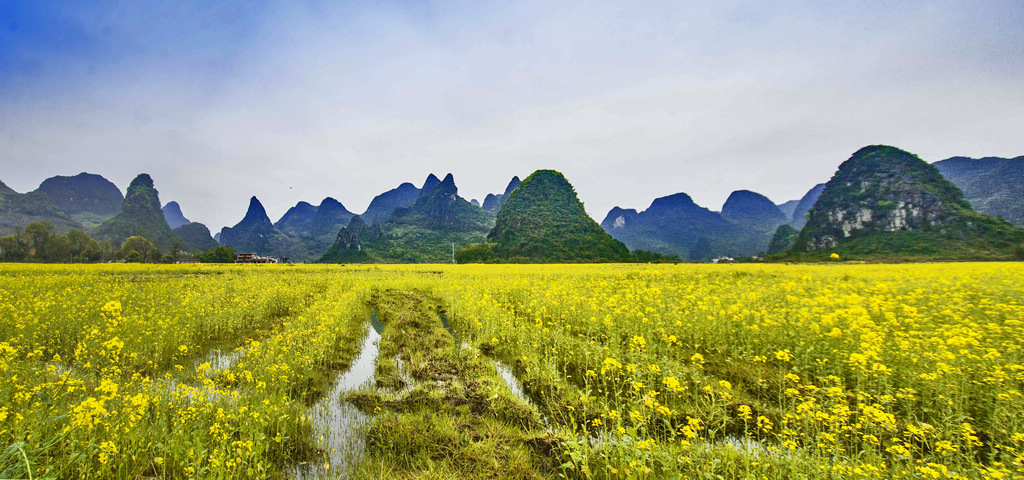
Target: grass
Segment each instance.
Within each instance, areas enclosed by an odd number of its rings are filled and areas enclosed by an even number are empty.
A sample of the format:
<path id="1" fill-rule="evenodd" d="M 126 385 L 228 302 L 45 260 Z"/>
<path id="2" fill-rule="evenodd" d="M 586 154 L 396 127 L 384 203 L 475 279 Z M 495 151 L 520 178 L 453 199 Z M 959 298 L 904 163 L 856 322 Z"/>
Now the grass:
<path id="1" fill-rule="evenodd" d="M 377 389 L 352 393 L 345 399 L 375 418 L 367 430 L 368 459 L 356 476 L 378 478 L 393 475 L 399 478 L 542 478 L 554 468 L 549 457 L 551 440 L 540 428 L 536 412 L 516 398 L 503 384 L 492 364 L 473 349 L 456 345 L 436 314 L 438 302 L 419 292 L 386 290 L 374 294 L 370 299 L 386 326 L 382 337 L 375 376 Z M 412 385 L 407 385 L 392 359 L 396 359 L 406 366 Z M 405 387 L 412 387 L 405 393 L 394 393 Z"/>

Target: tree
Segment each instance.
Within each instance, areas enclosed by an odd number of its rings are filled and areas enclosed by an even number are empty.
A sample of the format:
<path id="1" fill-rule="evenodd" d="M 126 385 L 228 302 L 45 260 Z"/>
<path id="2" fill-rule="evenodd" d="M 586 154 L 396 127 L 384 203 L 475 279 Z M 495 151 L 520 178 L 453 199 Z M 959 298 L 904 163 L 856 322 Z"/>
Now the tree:
<path id="1" fill-rule="evenodd" d="M 103 253 L 98 243 L 94 240 L 87 244 L 80 254 L 79 258 L 82 261 L 91 263 L 99 261 L 103 258 Z"/>
<path id="2" fill-rule="evenodd" d="M 145 238 L 140 236 L 131 236 L 122 244 L 121 251 L 121 257 L 130 262 L 135 261 L 144 263 L 158 260 L 161 254 L 154 244 Z M 138 255 L 131 255 L 131 252 L 134 252 Z"/>
<path id="3" fill-rule="evenodd" d="M 44 249 L 47 242 L 53 233 L 54 227 L 52 223 L 48 222 L 31 222 L 25 228 L 24 235 L 30 248 L 30 255 L 36 257 L 42 257 L 44 254 Z"/>
<path id="4" fill-rule="evenodd" d="M 82 230 L 77 229 L 73 229 L 65 236 L 68 241 L 71 253 L 72 261 L 87 262 L 97 261 L 99 259 L 100 247 L 98 243 Z"/>
<path id="5" fill-rule="evenodd" d="M 226 245 L 220 245 L 198 255 L 200 262 L 205 263 L 234 263 L 236 256 L 236 252 L 233 247 Z"/>
<path id="6" fill-rule="evenodd" d="M 767 253 L 770 255 L 784 253 L 793 247 L 799 235 L 799 231 L 795 228 L 787 224 L 783 224 L 777 228 L 770 242 Z"/>
<path id="7" fill-rule="evenodd" d="M 23 246 L 16 235 L 13 234 L 0 237 L 0 251 L 2 251 L 2 257 L 4 261 L 19 261 L 24 260 L 25 252 Z"/>
<path id="8" fill-rule="evenodd" d="M 101 253 L 101 258 L 105 261 L 109 261 L 114 260 L 118 257 L 120 253 L 119 251 L 115 251 L 113 243 L 108 239 L 100 241 L 99 245 Z"/>
<path id="9" fill-rule="evenodd" d="M 47 240 L 43 250 L 42 255 L 37 255 L 37 257 L 47 262 L 61 263 L 59 262 L 70 263 L 72 260 L 72 252 L 71 245 L 66 236 L 58 235 L 54 235 Z"/>
<path id="10" fill-rule="evenodd" d="M 681 260 L 676 255 L 667 255 L 638 249 L 631 252 L 631 261 L 641 263 L 666 263 L 670 262 L 677 263 Z"/>
<path id="11" fill-rule="evenodd" d="M 183 251 L 184 247 L 179 241 L 173 241 L 170 247 L 170 250 L 168 254 L 170 258 L 169 261 L 164 261 L 167 263 L 173 263 L 180 258 Z"/>

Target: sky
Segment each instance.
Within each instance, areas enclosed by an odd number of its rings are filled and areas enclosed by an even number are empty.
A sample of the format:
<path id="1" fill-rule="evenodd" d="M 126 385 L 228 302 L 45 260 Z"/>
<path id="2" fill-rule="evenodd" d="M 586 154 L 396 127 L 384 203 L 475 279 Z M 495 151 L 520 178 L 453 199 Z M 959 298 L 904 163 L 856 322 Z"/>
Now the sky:
<path id="1" fill-rule="evenodd" d="M 420 186 L 427 175 L 453 173 L 461 196 L 471 199 L 503 191 L 510 178 L 545 168 L 563 171 L 597 222 L 613 207 L 645 209 L 654 198 L 685 191 L 700 205 L 718 211 L 732 190 L 754 190 L 778 203 L 799 198 L 815 184 L 826 181 L 855 150 L 874 143 L 897 146 L 931 162 L 954 156 L 1024 156 L 1024 2 L 1016 0 L 898 2 L 886 1 L 521 1 L 203 2 L 154 0 L 145 2 L 0 0 L 0 180 L 21 193 L 35 189 L 48 176 L 100 173 L 124 190 L 135 174 L 150 173 L 163 202 L 178 201 L 185 216 L 217 231 L 242 219 L 251 196 L 259 197 L 274 222 L 297 202 L 333 197 L 360 214 L 374 196 L 407 181 Z"/>

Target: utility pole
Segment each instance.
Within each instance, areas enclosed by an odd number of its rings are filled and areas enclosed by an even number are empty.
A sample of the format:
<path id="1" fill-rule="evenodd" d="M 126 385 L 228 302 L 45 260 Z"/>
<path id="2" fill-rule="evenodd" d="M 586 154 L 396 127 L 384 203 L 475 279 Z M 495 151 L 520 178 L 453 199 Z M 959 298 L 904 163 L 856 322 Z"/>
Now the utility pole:
<path id="1" fill-rule="evenodd" d="M 452 247 L 452 264 L 455 264 L 455 255 L 454 257 L 455 251 L 455 245 L 453 241 L 451 245 Z"/>

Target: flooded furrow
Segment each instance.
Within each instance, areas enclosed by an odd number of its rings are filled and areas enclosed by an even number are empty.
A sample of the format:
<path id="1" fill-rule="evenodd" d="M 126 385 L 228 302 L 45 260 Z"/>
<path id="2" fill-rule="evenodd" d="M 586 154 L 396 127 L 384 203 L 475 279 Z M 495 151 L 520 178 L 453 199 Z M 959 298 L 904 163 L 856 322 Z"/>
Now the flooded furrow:
<path id="1" fill-rule="evenodd" d="M 387 391 L 397 397 L 402 397 L 408 394 L 417 386 L 418 382 L 413 378 L 405 361 L 401 359 L 401 355 L 396 355 L 394 358 L 394 362 L 396 367 L 396 371 L 402 380 L 401 385 L 404 385 L 400 388 L 394 389 L 386 388 Z"/>
<path id="2" fill-rule="evenodd" d="M 213 376 L 217 373 L 234 367 L 238 362 L 246 354 L 246 347 L 240 347 L 232 350 L 227 350 L 213 349 L 202 358 L 195 362 L 195 368 L 197 373 L 203 365 L 208 365 L 208 368 L 204 368 L 206 376 Z"/>
<path id="3" fill-rule="evenodd" d="M 514 374 L 512 368 L 499 360 L 495 359 L 490 359 L 493 365 L 506 387 L 521 401 L 537 413 L 537 415 L 542 425 L 549 427 L 551 426 L 550 420 L 533 400 L 527 395 L 522 386 L 522 384 Z"/>
<path id="4" fill-rule="evenodd" d="M 434 311 L 441 321 L 443 326 L 447 332 L 451 335 L 456 345 L 463 343 L 461 337 L 453 328 L 450 323 L 446 314 L 441 310 L 439 309 Z"/>
<path id="5" fill-rule="evenodd" d="M 328 454 L 325 459 L 295 466 L 289 473 L 289 477 L 298 480 L 334 478 L 346 478 L 351 468 L 361 460 L 365 452 L 365 441 L 362 430 L 371 418 L 347 402 L 342 400 L 344 393 L 366 386 L 372 386 L 374 367 L 379 351 L 379 343 L 384 326 L 379 320 L 376 310 L 371 315 L 371 327 L 361 345 L 360 352 L 347 371 L 340 373 L 332 384 L 329 394 L 323 397 L 312 406 L 310 416 L 313 423 L 315 442 Z"/>
<path id="6" fill-rule="evenodd" d="M 534 403 L 525 393 L 521 383 L 515 376 L 511 368 L 500 360 L 492 359 L 491 361 L 505 385 L 516 397 L 539 413 L 540 411 Z M 442 310 L 439 309 L 434 311 L 445 329 L 452 337 L 456 345 L 460 345 L 460 349 L 464 350 L 472 348 L 468 343 L 463 341 L 461 337 L 453 328 L 447 316 Z M 541 413 L 540 417 L 545 424 L 549 423 Z"/>
<path id="7" fill-rule="evenodd" d="M 513 373 L 511 368 L 499 360 L 492 360 L 492 362 L 499 375 L 505 384 L 513 393 L 517 397 L 528 404 L 531 404 L 531 402 L 524 392 L 521 384 Z"/>
<path id="8" fill-rule="evenodd" d="M 186 394 L 191 400 L 202 399 L 206 401 L 213 402 L 226 399 L 230 402 L 236 402 L 241 395 L 240 389 L 234 388 L 222 388 L 209 381 L 216 381 L 216 377 L 225 371 L 234 368 L 246 353 L 246 347 L 239 347 L 233 350 L 222 350 L 218 348 L 210 350 L 207 354 L 193 362 L 193 371 L 198 375 L 194 378 L 173 378 L 167 384 L 168 391 L 173 392 L 181 388 L 186 389 Z"/>

